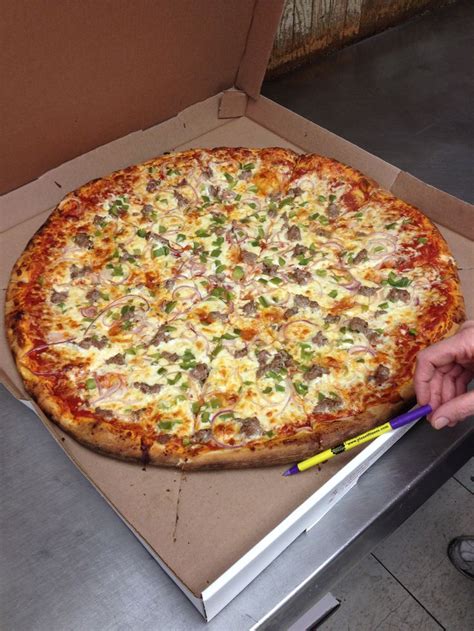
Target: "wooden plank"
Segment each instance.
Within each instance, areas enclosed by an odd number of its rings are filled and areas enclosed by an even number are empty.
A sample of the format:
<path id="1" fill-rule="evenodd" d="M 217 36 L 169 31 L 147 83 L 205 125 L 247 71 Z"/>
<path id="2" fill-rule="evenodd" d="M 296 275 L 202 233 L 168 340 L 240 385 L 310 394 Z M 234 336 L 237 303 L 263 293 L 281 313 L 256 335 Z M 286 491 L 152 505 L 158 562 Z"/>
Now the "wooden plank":
<path id="1" fill-rule="evenodd" d="M 341 38 L 344 25 L 347 0 L 313 0 L 313 23 L 312 28 L 315 44 L 314 50 L 325 49 L 338 42 Z"/>
<path id="2" fill-rule="evenodd" d="M 361 9 L 363 0 L 347 0 L 345 19 L 343 30 L 343 37 L 341 38 L 344 42 L 349 41 L 356 37 L 359 33 L 361 14 Z"/>
<path id="3" fill-rule="evenodd" d="M 270 75 L 281 69 L 293 67 L 305 60 L 322 52 L 338 48 L 352 41 L 378 32 L 428 8 L 435 8 L 453 1 L 454 0 L 286 0 L 282 17 L 277 33 L 269 66 Z"/>
<path id="4" fill-rule="evenodd" d="M 310 44 L 312 35 L 312 11 L 313 9 L 312 0 L 295 0 L 294 9 L 294 21 L 293 44 L 293 48 L 297 56 L 304 55 L 310 52 L 311 48 Z"/>
<path id="5" fill-rule="evenodd" d="M 293 45 L 294 19 L 294 8 L 295 0 L 286 0 L 279 26 L 275 39 L 272 57 L 274 57 L 280 61 L 284 59 L 287 54 L 291 52 Z"/>
<path id="6" fill-rule="evenodd" d="M 415 13 L 421 11 L 431 5 L 436 4 L 431 0 L 389 0 L 385 2 L 381 2 L 381 0 L 363 0 L 361 10 L 361 18 L 360 23 L 359 36 L 363 37 L 383 30 L 389 26 L 393 25 Z"/>

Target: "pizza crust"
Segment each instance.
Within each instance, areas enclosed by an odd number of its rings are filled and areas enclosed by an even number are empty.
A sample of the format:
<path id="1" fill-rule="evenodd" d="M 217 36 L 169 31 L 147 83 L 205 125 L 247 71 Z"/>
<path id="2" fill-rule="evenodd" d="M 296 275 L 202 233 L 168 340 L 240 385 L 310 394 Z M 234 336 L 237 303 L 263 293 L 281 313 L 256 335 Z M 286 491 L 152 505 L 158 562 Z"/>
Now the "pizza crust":
<path id="1" fill-rule="evenodd" d="M 46 256 L 45 248 L 49 247 L 45 237 L 51 225 L 60 217 L 64 222 L 75 221 L 98 194 L 108 187 L 120 190 L 136 178 L 134 166 L 104 178 L 92 181 L 66 197 L 32 238 L 14 267 L 7 292 L 6 314 L 8 339 L 18 367 L 27 389 L 44 412 L 58 425 L 81 443 L 95 450 L 118 458 L 165 466 L 176 466 L 187 470 L 248 467 L 290 463 L 303 459 L 357 435 L 394 416 L 413 402 L 414 393 L 411 379 L 412 365 L 407 368 L 403 384 L 391 392 L 391 402 L 368 407 L 363 413 L 328 422 L 320 422 L 314 431 L 290 437 L 273 439 L 262 442 L 254 441 L 243 447 L 235 448 L 207 449 L 205 445 L 184 450 L 180 453 L 169 446 L 150 441 L 132 426 L 126 431 L 103 419 L 71 414 L 62 401 L 50 391 L 47 380 L 33 373 L 21 362 L 21 358 L 35 347 L 32 325 L 22 305 L 23 291 L 31 280 L 36 260 Z M 298 160 L 298 173 L 318 171 L 328 178 L 343 178 L 354 186 L 348 203 L 362 204 L 371 197 L 383 200 L 408 212 L 415 212 L 417 220 L 437 243 L 441 254 L 450 255 L 447 244 L 434 225 L 419 212 L 389 193 L 379 191 L 377 184 L 356 170 L 330 159 L 315 155 L 299 156 L 294 152 L 279 148 L 256 150 L 219 148 L 209 152 L 217 158 L 243 162 L 248 161 L 258 154 L 264 157 L 270 173 L 277 166 L 293 169 Z M 448 272 L 452 275 L 446 280 L 450 302 L 442 317 L 427 322 L 423 334 L 427 344 L 453 333 L 464 318 L 464 306 L 456 269 L 453 264 Z M 267 177 L 268 194 L 292 184 L 290 176 Z M 190 150 L 177 155 L 175 159 L 177 164 L 185 164 L 190 160 L 199 162 L 199 152 Z M 164 156 L 142 166 L 165 163 L 171 158 Z M 77 203 L 79 195 L 82 201 Z"/>
<path id="2" fill-rule="evenodd" d="M 124 436 L 105 421 L 96 421 L 86 418 L 72 418 L 68 412 L 62 409 L 55 398 L 48 396 L 38 383 L 34 386 L 32 380 L 28 380 L 28 390 L 34 399 L 51 420 L 80 443 L 101 453 L 123 460 L 140 461 L 144 464 L 163 466 L 176 466 L 184 470 L 227 469 L 288 464 L 302 460 L 343 442 L 386 421 L 409 407 L 414 401 L 414 393 L 411 381 L 402 388 L 403 398 L 396 404 L 379 404 L 368 409 L 361 415 L 321 425 L 315 432 L 273 441 L 269 444 L 252 445 L 241 447 L 199 452 L 195 454 L 180 454 L 167 451 L 165 446 L 155 443 L 147 447 L 139 436 L 132 431 L 129 436 Z"/>

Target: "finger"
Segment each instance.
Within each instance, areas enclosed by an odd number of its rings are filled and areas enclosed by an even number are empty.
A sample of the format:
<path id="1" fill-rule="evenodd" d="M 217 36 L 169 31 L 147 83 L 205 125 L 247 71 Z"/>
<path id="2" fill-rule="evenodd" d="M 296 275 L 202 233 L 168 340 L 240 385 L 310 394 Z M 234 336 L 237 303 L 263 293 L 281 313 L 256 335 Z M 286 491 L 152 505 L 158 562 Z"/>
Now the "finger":
<path id="1" fill-rule="evenodd" d="M 417 400 L 419 405 L 424 405 L 429 403 L 431 397 L 430 382 L 436 371 L 435 367 L 424 354 L 425 350 L 418 354 L 416 364 L 414 379 L 414 383 Z"/>
<path id="2" fill-rule="evenodd" d="M 457 366 L 459 366 L 460 365 L 453 362 L 450 362 L 450 363 L 443 366 L 438 367 L 437 370 L 442 373 L 445 374 L 451 373 L 452 370 Z M 462 371 L 462 366 L 461 369 Z"/>
<path id="3" fill-rule="evenodd" d="M 414 383 L 418 401 L 422 406 L 430 401 L 430 389 L 429 384 L 437 369 L 441 368 L 455 362 L 463 364 L 472 362 L 474 354 L 474 321 L 469 321 L 462 326 L 459 332 L 453 336 L 445 339 L 429 347 L 418 353 L 415 373 L 414 378 Z"/>
<path id="4" fill-rule="evenodd" d="M 435 372 L 435 373 L 429 384 L 429 403 L 434 412 L 441 404 L 442 402 L 441 395 L 442 397 L 442 390 L 443 374 L 439 372 Z"/>
<path id="5" fill-rule="evenodd" d="M 438 429 L 447 425 L 450 423 L 455 424 L 460 421 L 465 419 L 468 415 L 474 412 L 474 391 L 470 391 L 443 404 L 433 413 L 430 421 L 433 426 Z"/>
<path id="6" fill-rule="evenodd" d="M 414 382 L 418 403 L 423 405 L 431 401 L 430 382 L 433 378 L 438 368 L 452 364 L 454 357 L 452 351 L 452 345 L 447 344 L 448 340 L 443 340 L 429 347 L 418 353 L 414 378 Z"/>
<path id="7" fill-rule="evenodd" d="M 445 374 L 443 378 L 441 390 L 441 402 L 445 403 L 449 401 L 455 397 L 456 391 L 455 379 L 449 374 Z"/>
<path id="8" fill-rule="evenodd" d="M 473 373 L 469 370 L 465 370 L 456 378 L 456 396 L 460 396 L 460 395 L 465 393 L 467 389 L 467 386 L 473 377 Z"/>
<path id="9" fill-rule="evenodd" d="M 441 401 L 444 403 L 448 401 L 456 396 L 456 379 L 464 370 L 462 366 L 454 364 L 451 368 L 448 373 L 444 374 L 443 378 L 441 394 Z"/>

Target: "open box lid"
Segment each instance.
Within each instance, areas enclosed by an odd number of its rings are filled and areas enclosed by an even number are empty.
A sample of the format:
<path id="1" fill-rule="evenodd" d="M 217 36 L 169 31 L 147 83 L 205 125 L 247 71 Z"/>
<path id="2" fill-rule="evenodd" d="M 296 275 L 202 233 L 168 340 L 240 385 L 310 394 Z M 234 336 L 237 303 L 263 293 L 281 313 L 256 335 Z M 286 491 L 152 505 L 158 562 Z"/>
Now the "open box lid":
<path id="1" fill-rule="evenodd" d="M 40 176 L 47 171 L 92 149 L 137 130 L 145 129 L 172 117 L 187 107 L 234 86 L 255 98 L 259 94 L 284 0 L 227 0 L 223 3 L 212 0 L 180 0 L 179 4 L 166 0 L 139 0 L 120 4 L 119 11 L 113 2 L 92 0 L 32 3 L 20 0 L 5 5 L 2 17 L 2 54 L 0 62 L 4 98 L 0 110 L 3 146 L 0 152 L 0 193 L 8 192 Z"/>

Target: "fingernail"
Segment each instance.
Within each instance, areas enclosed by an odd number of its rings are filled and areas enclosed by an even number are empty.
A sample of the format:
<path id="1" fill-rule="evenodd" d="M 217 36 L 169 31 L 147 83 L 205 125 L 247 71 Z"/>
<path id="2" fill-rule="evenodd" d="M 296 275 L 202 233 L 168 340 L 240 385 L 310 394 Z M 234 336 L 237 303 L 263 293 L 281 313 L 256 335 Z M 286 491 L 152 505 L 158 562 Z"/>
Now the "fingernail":
<path id="1" fill-rule="evenodd" d="M 436 429 L 440 429 L 448 425 L 449 423 L 449 419 L 445 417 L 437 417 L 433 422 L 434 426 Z"/>

